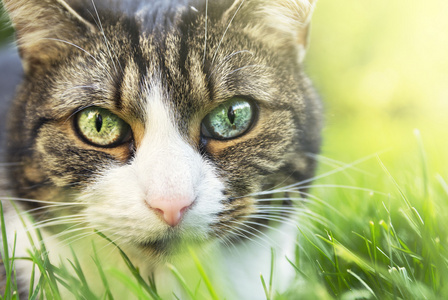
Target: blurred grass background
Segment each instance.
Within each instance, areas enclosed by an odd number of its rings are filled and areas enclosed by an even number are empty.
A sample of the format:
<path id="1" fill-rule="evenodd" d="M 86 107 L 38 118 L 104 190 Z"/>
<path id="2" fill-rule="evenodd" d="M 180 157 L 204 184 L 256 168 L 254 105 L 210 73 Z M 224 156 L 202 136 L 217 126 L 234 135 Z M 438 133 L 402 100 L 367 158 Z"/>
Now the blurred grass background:
<path id="1" fill-rule="evenodd" d="M 448 291 L 444 286 L 448 276 L 447 262 L 448 228 L 445 221 L 448 215 L 448 95 L 448 0 L 419 1 L 399 0 L 394 1 L 380 0 L 375 1 L 321 0 L 317 5 L 313 19 L 310 48 L 306 62 L 307 70 L 322 98 L 325 106 L 326 124 L 324 131 L 322 155 L 336 161 L 351 163 L 379 152 L 379 160 L 374 156 L 352 169 L 320 179 L 315 183 L 337 186 L 332 188 L 316 187 L 312 193 L 322 199 L 329 207 L 312 207 L 313 211 L 330 221 L 327 226 L 317 225 L 318 229 L 307 235 L 313 242 L 304 247 L 309 260 L 298 264 L 302 270 L 317 269 L 320 280 L 308 280 L 312 290 L 345 299 L 446 299 Z M 334 169 L 337 163 L 321 160 L 319 175 Z M 350 188 L 371 189 L 370 193 Z M 398 277 L 393 275 L 397 270 L 403 271 Z M 308 242 L 302 236 L 302 245 Z M 366 292 L 356 296 L 357 291 Z M 315 254 L 321 251 L 327 255 Z"/>
<path id="2" fill-rule="evenodd" d="M 313 21 L 310 47 L 307 59 L 307 70 L 322 97 L 326 107 L 326 128 L 324 132 L 324 155 L 349 162 L 365 155 L 382 150 L 391 150 L 389 160 L 404 159 L 411 144 L 415 143 L 412 133 L 414 128 L 420 129 L 426 146 L 438 159 L 430 165 L 446 175 L 448 150 L 447 136 L 448 118 L 448 1 L 442 0 L 423 1 L 403 0 L 352 1 L 344 0 L 336 1 L 322 0 L 318 2 Z"/>
<path id="3" fill-rule="evenodd" d="M 3 8 L 3 5 L 0 1 L 0 48 L 6 44 L 12 41 L 12 37 L 13 31 L 10 27 L 8 21 L 7 17 Z"/>
<path id="4" fill-rule="evenodd" d="M 313 270 L 318 270 L 321 277 L 307 281 L 309 289 L 291 289 L 291 295 L 311 293 L 307 298 L 325 299 L 322 295 L 341 297 L 345 291 L 363 287 L 362 281 L 374 291 L 357 299 L 381 297 L 381 290 L 388 290 L 390 297 L 419 298 L 423 295 L 442 297 L 448 295 L 440 286 L 448 276 L 447 258 L 448 228 L 445 224 L 448 214 L 448 100 L 448 0 L 419 1 L 415 0 L 379 0 L 373 1 L 319 0 L 313 20 L 310 47 L 306 61 L 306 68 L 324 102 L 326 123 L 324 131 L 322 155 L 335 161 L 321 160 L 319 175 L 332 170 L 342 162 L 351 163 L 377 153 L 407 199 L 425 221 L 424 227 L 415 226 L 411 208 L 407 207 L 391 178 L 374 156 L 351 170 L 320 179 L 315 183 L 364 188 L 377 192 L 347 189 L 315 188 L 312 193 L 329 204 L 311 208 L 338 227 L 317 225 L 316 236 L 333 236 L 319 244 L 319 238 L 311 240 L 319 247 L 318 251 L 312 246 L 304 247 L 309 260 L 298 255 L 296 262 L 302 271 L 312 278 Z M 404 266 L 413 282 L 408 291 L 395 294 L 395 287 L 400 288 L 400 280 L 394 281 L 386 275 L 394 276 L 393 272 L 367 272 L 356 259 L 347 259 L 347 253 L 340 249 L 332 254 L 328 246 L 329 240 L 337 240 L 361 259 L 374 263 L 380 269 L 395 266 L 390 257 L 374 250 L 393 253 L 392 249 L 402 249 L 395 256 L 397 267 Z M 392 232 L 385 229 L 383 220 L 395 225 L 401 242 L 396 244 L 387 240 Z M 0 24 L 0 41 L 11 40 L 11 30 Z M 419 140 L 414 133 L 418 128 L 424 145 L 419 147 Z M 378 238 L 378 247 L 368 250 L 365 246 L 373 243 Z M 356 281 L 348 269 L 353 269 L 361 280 Z M 320 256 L 319 251 L 327 253 L 332 259 Z M 393 288 L 383 282 L 384 278 L 392 282 Z M 430 288 L 434 290 L 434 294 L 424 292 Z M 339 287 L 337 281 L 348 283 Z M 403 257 L 404 250 L 408 251 L 409 256 Z M 345 263 L 337 260 L 345 256 Z M 302 236 L 302 245 L 307 243 Z M 412 291 L 415 286 L 419 291 Z"/>

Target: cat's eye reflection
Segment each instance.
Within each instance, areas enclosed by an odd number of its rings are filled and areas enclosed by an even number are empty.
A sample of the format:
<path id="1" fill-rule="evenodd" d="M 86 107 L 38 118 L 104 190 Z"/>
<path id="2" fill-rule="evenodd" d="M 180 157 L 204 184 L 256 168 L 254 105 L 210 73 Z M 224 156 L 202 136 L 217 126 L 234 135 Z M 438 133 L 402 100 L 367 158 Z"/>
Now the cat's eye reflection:
<path id="1" fill-rule="evenodd" d="M 95 146 L 104 147 L 114 147 L 123 144 L 131 139 L 132 134 L 130 126 L 116 115 L 105 109 L 97 107 L 89 107 L 76 114 L 75 121 L 75 127 L 80 137 L 86 142 Z"/>
<path id="2" fill-rule="evenodd" d="M 254 123 L 256 114 L 256 107 L 253 102 L 239 97 L 235 97 L 222 104 L 209 113 L 202 122 L 202 135 L 205 137 L 220 140 L 226 140 L 236 138 L 246 133 Z"/>

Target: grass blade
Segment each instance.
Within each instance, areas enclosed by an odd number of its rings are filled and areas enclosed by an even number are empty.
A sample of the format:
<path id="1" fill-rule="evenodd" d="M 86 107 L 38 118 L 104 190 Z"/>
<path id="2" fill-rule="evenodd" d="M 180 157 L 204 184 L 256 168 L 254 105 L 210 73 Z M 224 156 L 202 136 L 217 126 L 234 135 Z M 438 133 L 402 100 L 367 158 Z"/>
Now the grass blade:
<path id="1" fill-rule="evenodd" d="M 194 294 L 190 289 L 188 285 L 183 277 L 180 273 L 173 265 L 169 264 L 168 263 L 168 267 L 176 278 L 183 288 L 187 293 L 189 295 L 190 299 L 194 299 L 196 298 Z"/>
<path id="2" fill-rule="evenodd" d="M 189 250 L 190 254 L 193 259 L 201 277 L 203 279 L 206 286 L 209 292 L 212 299 L 217 300 L 219 299 L 216 292 L 207 275 L 198 258 L 194 252 L 190 247 Z"/>

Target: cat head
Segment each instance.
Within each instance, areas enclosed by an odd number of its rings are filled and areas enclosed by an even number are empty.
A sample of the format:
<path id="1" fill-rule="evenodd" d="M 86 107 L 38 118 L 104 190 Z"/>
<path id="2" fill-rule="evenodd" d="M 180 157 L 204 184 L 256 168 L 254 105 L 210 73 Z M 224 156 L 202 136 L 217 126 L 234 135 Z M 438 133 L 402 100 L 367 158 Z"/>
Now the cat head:
<path id="1" fill-rule="evenodd" d="M 9 168 L 12 191 L 19 197 L 52 202 L 73 202 L 74 220 L 79 218 L 125 247 L 136 248 L 162 257 L 175 252 L 179 244 L 238 238 L 238 228 L 249 226 L 245 222 L 263 214 L 256 196 L 266 189 L 307 179 L 313 175 L 315 164 L 308 154 L 318 152 L 320 140 L 320 104 L 302 70 L 309 23 L 315 1 L 296 0 L 180 1 L 120 1 L 3 0 L 16 31 L 18 45 L 25 71 L 25 78 L 17 94 L 10 115 L 8 160 L 19 164 Z M 55 213 L 49 208 L 43 208 L 46 214 L 35 217 L 47 218 Z"/>

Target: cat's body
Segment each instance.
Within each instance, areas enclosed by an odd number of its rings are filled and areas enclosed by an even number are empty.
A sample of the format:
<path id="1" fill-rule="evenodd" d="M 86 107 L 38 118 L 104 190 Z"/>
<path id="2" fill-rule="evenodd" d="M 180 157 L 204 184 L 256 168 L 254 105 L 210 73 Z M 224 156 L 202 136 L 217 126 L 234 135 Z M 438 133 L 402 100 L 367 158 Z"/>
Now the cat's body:
<path id="1" fill-rule="evenodd" d="M 9 196 L 28 200 L 20 202 L 22 210 L 32 210 L 36 222 L 52 221 L 60 226 L 44 226 L 44 233 L 48 240 L 52 256 L 65 255 L 61 242 L 68 238 L 62 234 L 59 239 L 50 239 L 64 229 L 73 230 L 72 235 L 98 230 L 116 242 L 145 273 L 155 272 L 156 281 L 167 273 L 165 263 L 188 260 L 188 247 L 214 255 L 210 267 L 225 269 L 217 280 L 234 288 L 241 298 L 258 297 L 263 293 L 258 275 L 269 272 L 271 246 L 278 249 L 279 265 L 287 266 L 284 254 L 293 255 L 295 236 L 294 226 L 283 225 L 268 232 L 267 218 L 281 223 L 291 217 L 284 214 L 291 206 L 287 202 L 284 210 L 261 192 L 311 178 L 316 164 L 309 155 L 318 152 L 320 140 L 320 105 L 301 67 L 313 3 L 304 0 L 190 1 L 68 1 L 70 5 L 61 0 L 3 0 L 16 29 L 25 75 L 9 113 L 6 176 Z M 11 236 L 15 225 L 21 226 L 19 219 L 9 207 L 7 227 Z M 57 208 L 45 207 L 53 202 L 66 204 Z M 162 281 L 168 296 L 171 286 Z M 17 249 L 24 256 L 25 244 Z"/>

